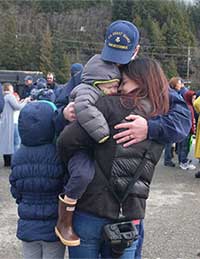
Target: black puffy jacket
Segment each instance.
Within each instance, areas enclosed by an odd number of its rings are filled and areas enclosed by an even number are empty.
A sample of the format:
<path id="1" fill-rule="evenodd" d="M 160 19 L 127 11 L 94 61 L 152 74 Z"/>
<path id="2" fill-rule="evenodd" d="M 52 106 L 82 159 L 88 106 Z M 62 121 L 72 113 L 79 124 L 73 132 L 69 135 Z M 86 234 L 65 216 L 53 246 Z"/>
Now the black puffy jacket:
<path id="1" fill-rule="evenodd" d="M 155 167 L 160 158 L 163 149 L 163 145 L 159 144 L 154 141 L 148 140 L 132 145 L 131 147 L 125 148 L 121 145 L 116 143 L 112 137 L 103 144 L 96 144 L 91 142 L 88 135 L 80 126 L 77 122 L 75 122 L 66 127 L 59 137 L 58 146 L 61 156 L 66 157 L 66 152 L 68 155 L 68 159 L 75 151 L 81 147 L 89 147 L 94 146 L 95 154 L 95 174 L 94 178 L 81 198 L 78 202 L 78 209 L 91 213 L 97 216 L 113 219 L 118 219 L 120 212 L 120 206 L 122 214 L 128 219 L 143 219 L 145 214 L 146 200 L 148 197 L 150 184 L 152 179 Z M 99 99 L 96 105 L 98 108 L 104 115 L 110 127 L 111 135 L 115 135 L 114 125 L 122 121 L 129 113 L 146 116 L 152 108 L 147 100 L 141 101 L 143 109 L 137 110 L 132 107 L 126 108 L 122 105 L 119 96 L 107 96 Z M 130 188 L 128 197 L 120 204 L 119 200 L 121 199 L 122 199 L 137 170 L 138 166 L 142 163 L 140 175 L 138 179 Z M 116 197 L 111 190 L 112 188 L 118 196 L 119 201 Z"/>

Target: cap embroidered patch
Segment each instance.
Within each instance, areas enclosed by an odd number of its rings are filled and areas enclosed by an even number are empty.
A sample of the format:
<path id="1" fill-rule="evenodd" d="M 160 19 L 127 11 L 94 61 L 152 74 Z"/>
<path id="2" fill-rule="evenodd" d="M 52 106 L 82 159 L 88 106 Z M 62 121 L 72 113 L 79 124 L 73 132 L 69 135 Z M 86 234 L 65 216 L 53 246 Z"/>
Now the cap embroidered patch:
<path id="1" fill-rule="evenodd" d="M 129 48 L 129 45 L 131 42 L 130 38 L 124 33 L 122 32 L 115 32 L 111 33 L 108 37 L 108 46 L 113 47 L 111 48 L 127 49 Z"/>

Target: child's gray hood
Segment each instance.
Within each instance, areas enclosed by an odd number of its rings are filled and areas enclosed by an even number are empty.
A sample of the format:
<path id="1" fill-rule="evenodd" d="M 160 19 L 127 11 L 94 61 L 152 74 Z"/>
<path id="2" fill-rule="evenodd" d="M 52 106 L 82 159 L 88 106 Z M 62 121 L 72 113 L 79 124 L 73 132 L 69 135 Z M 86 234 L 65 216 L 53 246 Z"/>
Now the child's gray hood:
<path id="1" fill-rule="evenodd" d="M 114 64 L 110 62 L 106 62 L 101 59 L 101 55 L 99 54 L 97 54 L 91 58 L 86 64 L 84 67 L 82 75 L 82 83 L 84 83 L 92 85 L 97 81 L 108 81 L 114 79 L 119 79 L 119 81 L 121 77 L 120 72 L 117 66 Z"/>

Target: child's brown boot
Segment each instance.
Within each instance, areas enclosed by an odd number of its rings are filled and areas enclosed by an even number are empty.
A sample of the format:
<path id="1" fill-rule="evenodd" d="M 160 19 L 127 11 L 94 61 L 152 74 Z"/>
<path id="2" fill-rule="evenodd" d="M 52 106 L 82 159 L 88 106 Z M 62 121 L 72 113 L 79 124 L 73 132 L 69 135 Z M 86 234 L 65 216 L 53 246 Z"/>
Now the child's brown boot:
<path id="1" fill-rule="evenodd" d="M 80 238 L 74 233 L 72 225 L 73 212 L 74 212 L 77 201 L 69 198 L 68 197 L 63 195 L 59 195 L 59 200 L 58 219 L 57 224 L 55 228 L 55 232 L 56 234 L 59 238 L 62 243 L 66 246 L 76 246 L 80 245 Z"/>

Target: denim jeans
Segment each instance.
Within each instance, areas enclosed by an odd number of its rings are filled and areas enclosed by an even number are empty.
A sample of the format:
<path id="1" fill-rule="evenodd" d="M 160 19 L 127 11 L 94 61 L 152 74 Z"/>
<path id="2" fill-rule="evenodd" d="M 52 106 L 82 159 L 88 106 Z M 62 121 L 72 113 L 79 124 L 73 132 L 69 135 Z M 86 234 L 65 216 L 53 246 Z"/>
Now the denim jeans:
<path id="1" fill-rule="evenodd" d="M 164 157 L 164 162 L 166 163 L 167 162 L 171 162 L 172 158 L 172 149 L 171 151 L 172 147 L 172 143 L 167 143 L 169 144 L 165 144 Z"/>
<path id="2" fill-rule="evenodd" d="M 15 123 L 14 126 L 14 151 L 15 153 L 20 146 L 21 142 L 21 140 L 19 134 L 18 128 L 18 124 Z"/>
<path id="3" fill-rule="evenodd" d="M 23 251 L 23 259 L 64 259 L 65 250 L 65 246 L 60 242 L 58 241 L 54 242 L 36 241 L 28 242 L 22 241 Z"/>
<path id="4" fill-rule="evenodd" d="M 96 217 L 90 214 L 81 212 L 80 211 L 76 211 L 73 218 L 73 226 L 76 233 L 80 238 L 81 242 L 80 246 L 74 247 L 69 247 L 69 258 L 72 259 L 84 259 L 82 258 L 89 259 L 94 259 L 111 258 L 111 248 L 108 243 L 105 242 L 102 238 L 102 234 L 103 226 L 112 222 L 108 219 L 104 218 Z M 135 241 L 130 248 L 125 249 L 123 255 L 119 258 L 124 259 L 141 259 L 141 254 L 143 239 L 143 221 L 141 221 L 141 230 L 139 225 L 136 226 L 139 234 L 142 233 L 142 236 Z"/>
<path id="5" fill-rule="evenodd" d="M 182 142 L 178 143 L 178 157 L 179 163 L 187 163 L 188 160 L 189 146 L 190 133 Z"/>

